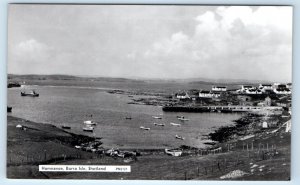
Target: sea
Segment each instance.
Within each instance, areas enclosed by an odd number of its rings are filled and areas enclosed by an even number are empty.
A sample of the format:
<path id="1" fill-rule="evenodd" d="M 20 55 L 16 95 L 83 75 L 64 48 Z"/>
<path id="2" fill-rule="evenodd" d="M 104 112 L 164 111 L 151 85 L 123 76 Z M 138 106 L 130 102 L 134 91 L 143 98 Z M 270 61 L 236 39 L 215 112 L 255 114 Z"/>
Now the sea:
<path id="1" fill-rule="evenodd" d="M 102 137 L 103 147 L 108 148 L 141 149 L 152 149 L 175 148 L 184 145 L 201 148 L 206 147 L 205 143 L 210 142 L 206 136 L 220 127 L 230 125 L 234 123 L 233 121 L 240 118 L 243 115 L 239 113 L 226 114 L 222 113 L 202 113 L 164 112 L 160 106 L 129 104 L 132 98 L 140 98 L 142 95 L 133 95 L 133 97 L 123 94 L 110 94 L 106 90 L 117 89 L 114 87 L 122 87 L 123 90 L 139 90 L 140 85 L 127 89 L 123 82 L 118 86 L 106 86 L 100 87 L 78 86 L 34 85 L 27 85 L 20 88 L 12 88 L 8 89 L 8 105 L 13 107 L 12 111 L 9 115 L 40 123 L 52 124 L 58 127 L 65 125 L 72 127 L 68 131 L 73 133 L 87 135 L 93 137 Z M 87 119 L 98 123 L 95 127 L 93 133 L 83 132 L 84 123 Z M 40 95 L 39 97 L 22 97 L 19 93 L 23 90 L 28 91 L 32 89 L 36 90 Z M 175 90 L 179 87 L 175 85 L 169 84 L 167 85 L 158 85 L 162 92 L 164 87 Z M 155 88 L 157 92 L 157 84 L 151 88 L 151 83 L 146 85 L 148 91 Z M 189 121 L 180 121 L 176 116 L 184 116 Z M 153 123 L 164 124 L 166 126 L 158 126 Z M 151 128 L 149 130 L 144 130 L 139 127 Z M 169 123 L 181 124 L 179 126 L 175 126 Z M 176 139 L 176 135 L 185 139 Z M 161 119 L 155 119 L 154 116 L 161 117 Z M 131 119 L 126 119 L 126 117 L 131 117 Z"/>

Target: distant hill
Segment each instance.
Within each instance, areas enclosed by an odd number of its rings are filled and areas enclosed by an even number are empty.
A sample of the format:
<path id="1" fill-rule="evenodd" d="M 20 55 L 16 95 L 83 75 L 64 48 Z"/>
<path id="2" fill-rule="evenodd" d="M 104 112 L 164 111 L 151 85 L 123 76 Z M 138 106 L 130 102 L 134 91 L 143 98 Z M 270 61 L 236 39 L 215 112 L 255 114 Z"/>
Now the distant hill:
<path id="1" fill-rule="evenodd" d="M 84 77 L 68 75 L 55 75 L 57 74 L 49 75 L 42 75 L 30 74 L 22 75 L 8 74 L 8 79 L 21 80 L 72 80 L 91 81 L 97 81 L 116 82 L 144 82 L 141 80 L 129 79 L 123 78 L 119 78 L 101 77 Z"/>
<path id="2" fill-rule="evenodd" d="M 127 82 L 144 83 L 142 82 L 151 83 L 162 83 L 166 82 L 171 83 L 184 83 L 197 84 L 218 85 L 236 85 L 245 84 L 252 85 L 262 83 L 272 83 L 268 81 L 258 81 L 242 79 L 215 79 L 201 78 L 179 79 L 152 79 L 140 78 L 142 79 L 134 78 L 136 79 L 128 78 L 124 78 L 102 77 L 92 77 L 84 76 L 62 75 L 58 74 L 48 75 L 42 75 L 30 74 L 22 75 L 8 74 L 8 79 L 19 80 L 72 80 L 91 81 L 95 81 L 116 82 Z"/>

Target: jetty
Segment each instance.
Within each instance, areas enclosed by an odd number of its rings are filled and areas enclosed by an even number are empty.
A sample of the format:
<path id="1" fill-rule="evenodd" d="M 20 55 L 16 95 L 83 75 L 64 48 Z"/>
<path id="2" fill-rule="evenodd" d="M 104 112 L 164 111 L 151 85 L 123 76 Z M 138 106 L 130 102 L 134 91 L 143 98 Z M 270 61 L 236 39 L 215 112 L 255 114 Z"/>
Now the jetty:
<path id="1" fill-rule="evenodd" d="M 168 112 L 195 112 L 199 113 L 206 112 L 215 112 L 226 113 L 245 112 L 250 112 L 269 111 L 281 111 L 282 109 L 282 107 L 276 106 L 264 106 L 266 107 L 258 106 L 243 106 L 237 105 L 235 106 L 231 105 L 229 106 L 164 106 L 162 109 L 163 111 Z"/>

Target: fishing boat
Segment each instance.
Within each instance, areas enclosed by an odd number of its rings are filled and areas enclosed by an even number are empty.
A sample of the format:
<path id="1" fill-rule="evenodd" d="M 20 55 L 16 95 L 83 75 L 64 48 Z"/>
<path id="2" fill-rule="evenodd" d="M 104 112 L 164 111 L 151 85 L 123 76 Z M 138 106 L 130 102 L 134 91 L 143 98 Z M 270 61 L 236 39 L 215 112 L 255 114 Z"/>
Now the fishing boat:
<path id="1" fill-rule="evenodd" d="M 151 116 L 155 119 L 162 119 L 162 117 L 156 116 Z"/>
<path id="2" fill-rule="evenodd" d="M 165 124 L 161 123 L 154 123 L 155 126 L 165 126 Z"/>
<path id="3" fill-rule="evenodd" d="M 176 140 L 177 139 L 184 140 L 186 138 L 181 137 L 183 136 L 175 135 Z"/>
<path id="4" fill-rule="evenodd" d="M 180 149 L 165 149 L 165 153 L 172 156 L 176 156 L 177 157 L 182 155 L 182 150 Z"/>
<path id="5" fill-rule="evenodd" d="M 83 127 L 83 131 L 88 132 L 93 132 L 94 131 L 94 127 L 88 126 L 87 127 Z"/>
<path id="6" fill-rule="evenodd" d="M 71 127 L 66 125 L 62 125 L 61 128 L 64 129 L 71 129 Z"/>
<path id="7" fill-rule="evenodd" d="M 12 107 L 7 106 L 7 112 L 12 112 Z"/>
<path id="8" fill-rule="evenodd" d="M 94 121 L 88 120 L 83 122 L 85 123 L 83 124 L 90 125 L 96 125 L 98 124 Z"/>
<path id="9" fill-rule="evenodd" d="M 24 91 L 25 92 L 21 92 L 21 96 L 28 96 L 33 97 L 37 97 L 40 95 L 33 90 L 31 92 L 27 93 Z"/>
<path id="10" fill-rule="evenodd" d="M 143 126 L 141 126 L 140 129 L 146 130 L 150 130 L 151 129 Z"/>
<path id="11" fill-rule="evenodd" d="M 170 124 L 174 126 L 181 126 L 181 124 L 179 124 L 171 122 Z"/>

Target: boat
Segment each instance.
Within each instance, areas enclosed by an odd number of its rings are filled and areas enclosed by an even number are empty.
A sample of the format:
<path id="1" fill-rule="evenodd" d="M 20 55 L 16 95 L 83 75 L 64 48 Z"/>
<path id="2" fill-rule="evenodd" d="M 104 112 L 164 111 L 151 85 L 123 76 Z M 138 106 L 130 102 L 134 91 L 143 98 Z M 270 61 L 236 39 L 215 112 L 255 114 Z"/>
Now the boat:
<path id="1" fill-rule="evenodd" d="M 178 139 L 184 140 L 186 138 L 181 137 L 183 136 L 175 135 L 175 138 Z"/>
<path id="2" fill-rule="evenodd" d="M 71 129 L 71 127 L 66 125 L 62 125 L 61 128 L 64 129 Z"/>
<path id="3" fill-rule="evenodd" d="M 188 121 L 190 120 L 182 116 L 181 117 L 177 117 L 178 120 L 184 121 Z"/>
<path id="4" fill-rule="evenodd" d="M 162 119 L 162 117 L 156 116 L 151 116 L 155 119 Z"/>
<path id="5" fill-rule="evenodd" d="M 165 124 L 161 123 L 154 123 L 154 125 L 159 126 L 165 126 Z"/>
<path id="6" fill-rule="evenodd" d="M 150 130 L 151 129 L 143 126 L 141 126 L 140 129 L 146 130 Z"/>
<path id="7" fill-rule="evenodd" d="M 83 127 L 83 131 L 88 132 L 93 132 L 94 131 L 94 127 L 88 126 L 87 127 Z"/>
<path id="8" fill-rule="evenodd" d="M 96 125 L 98 124 L 94 121 L 88 120 L 83 122 L 85 123 L 83 124 L 90 125 Z"/>
<path id="9" fill-rule="evenodd" d="M 25 92 L 21 92 L 21 96 L 26 96 L 35 97 L 39 97 L 39 94 L 37 93 L 33 90 L 31 92 L 27 93 L 24 91 Z"/>
<path id="10" fill-rule="evenodd" d="M 129 120 L 133 119 L 131 117 L 126 117 L 125 119 Z"/>
<path id="11" fill-rule="evenodd" d="M 176 156 L 177 157 L 182 155 L 182 150 L 180 149 L 165 149 L 165 153 L 169 155 Z"/>
<path id="12" fill-rule="evenodd" d="M 7 106 L 7 112 L 12 112 L 12 107 Z"/>
<path id="13" fill-rule="evenodd" d="M 181 124 L 179 124 L 171 122 L 170 124 L 174 126 L 181 126 Z"/>

